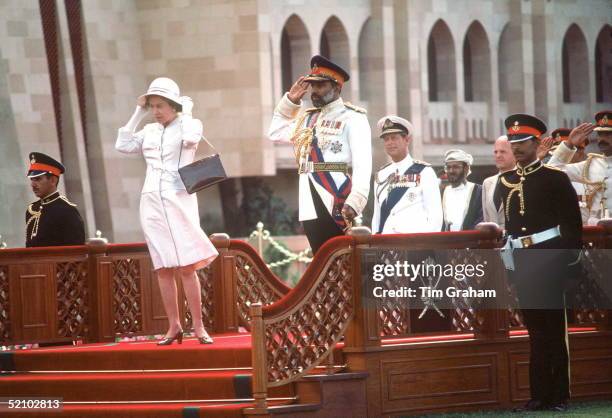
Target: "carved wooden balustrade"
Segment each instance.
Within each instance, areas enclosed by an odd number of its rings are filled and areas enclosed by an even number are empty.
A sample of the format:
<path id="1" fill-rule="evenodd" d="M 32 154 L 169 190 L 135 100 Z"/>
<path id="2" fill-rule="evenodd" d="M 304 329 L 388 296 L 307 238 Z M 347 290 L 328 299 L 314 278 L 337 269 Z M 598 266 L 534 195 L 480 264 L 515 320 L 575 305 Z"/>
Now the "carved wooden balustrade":
<path id="1" fill-rule="evenodd" d="M 504 267 L 494 251 L 465 251 L 466 248 L 478 250 L 498 248 L 501 243 L 501 230 L 494 224 L 482 223 L 473 231 L 431 234 L 389 235 L 371 235 L 367 228 L 354 228 L 349 236 L 334 238 L 322 247 L 296 287 L 280 300 L 270 305 L 253 304 L 250 308 L 252 337 L 253 391 L 256 406 L 248 410 L 249 414 L 266 413 L 268 388 L 289 383 L 302 377 L 332 354 L 336 343 L 344 338 L 343 352 L 363 352 L 381 346 L 384 340 L 412 337 L 423 332 L 412 330 L 411 309 L 381 302 L 373 309 L 365 304 L 363 297 L 362 260 L 375 254 L 379 263 L 400 259 L 400 251 L 445 249 L 450 264 L 471 264 L 487 262 L 490 266 L 487 287 L 512 298 L 511 290 L 506 281 Z M 521 325 L 520 315 L 512 309 L 486 308 L 476 310 L 462 305 L 460 300 L 454 300 L 447 329 L 437 330 L 437 334 L 470 333 L 470 338 L 503 340 L 508 339 L 512 328 Z M 592 309 L 595 295 L 593 283 L 583 283 L 578 297 L 584 299 L 584 309 L 574 309 L 573 315 L 575 324 L 596 324 L 599 329 L 612 329 L 612 316 L 608 310 Z M 612 222 L 602 222 L 600 226 L 584 228 L 585 249 L 612 248 Z M 597 270 L 596 255 L 587 251 L 585 265 L 592 264 L 590 273 L 606 274 Z M 388 289 L 393 289 L 396 283 L 383 280 L 380 284 Z"/>
<path id="2" fill-rule="evenodd" d="M 105 244 L 65 247 L 0 249 L 0 345 L 65 341 L 80 339 L 88 342 L 111 341 L 118 336 L 150 335 L 166 331 L 167 323 L 158 287 L 146 245 L 139 244 Z M 224 234 L 211 236 L 220 255 L 210 266 L 197 272 L 202 286 L 202 309 L 205 326 L 212 332 L 237 331 L 240 326 L 249 327 L 248 309 L 251 302 L 272 303 L 288 292 L 289 288 L 270 271 L 252 247 L 242 241 L 232 240 Z M 185 328 L 191 327 L 191 316 L 185 304 L 180 306 Z"/>

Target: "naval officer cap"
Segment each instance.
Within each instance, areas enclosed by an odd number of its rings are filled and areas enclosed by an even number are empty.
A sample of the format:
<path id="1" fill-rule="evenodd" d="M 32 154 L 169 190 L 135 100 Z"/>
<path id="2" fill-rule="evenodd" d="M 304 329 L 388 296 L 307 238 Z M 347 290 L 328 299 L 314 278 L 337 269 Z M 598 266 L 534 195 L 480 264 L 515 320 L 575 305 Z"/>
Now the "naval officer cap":
<path id="1" fill-rule="evenodd" d="M 313 81 L 333 81 L 341 86 L 350 79 L 348 72 L 338 65 L 334 63 L 327 58 L 320 55 L 316 55 L 312 57 L 310 65 L 311 67 L 311 72 L 303 79 L 308 82 Z"/>
<path id="2" fill-rule="evenodd" d="M 394 115 L 387 115 L 380 119 L 377 123 L 377 127 L 382 132 L 379 135 L 381 139 L 384 135 L 394 133 L 401 133 L 406 135 L 411 136 L 413 132 L 413 125 L 407 120 L 398 116 Z"/>
<path id="3" fill-rule="evenodd" d="M 532 139 L 538 140 L 547 130 L 545 123 L 536 117 L 526 114 L 514 114 L 505 119 L 505 125 L 509 142 L 520 142 Z"/>
<path id="4" fill-rule="evenodd" d="M 465 163 L 470 166 L 473 164 L 473 156 L 464 151 L 459 149 L 452 149 L 447 151 L 446 151 L 444 159 L 445 163 L 452 162 L 461 162 Z"/>
<path id="5" fill-rule="evenodd" d="M 606 110 L 598 112 L 595 116 L 596 123 L 597 127 L 594 130 L 598 132 L 612 132 L 612 110 Z"/>
<path id="6" fill-rule="evenodd" d="M 33 152 L 29 154 L 30 166 L 27 175 L 29 178 L 33 178 L 38 177 L 45 174 L 49 174 L 54 175 L 58 177 L 65 172 L 65 168 L 60 162 L 45 154 L 37 152 Z"/>

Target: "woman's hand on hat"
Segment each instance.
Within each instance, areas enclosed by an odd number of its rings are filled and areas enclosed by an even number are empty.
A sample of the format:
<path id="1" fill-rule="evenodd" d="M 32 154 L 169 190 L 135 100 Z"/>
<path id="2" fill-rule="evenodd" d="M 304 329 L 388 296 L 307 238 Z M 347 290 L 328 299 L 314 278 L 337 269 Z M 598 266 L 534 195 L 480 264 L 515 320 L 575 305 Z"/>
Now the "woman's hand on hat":
<path id="1" fill-rule="evenodd" d="M 307 92 L 310 84 L 306 81 L 304 76 L 301 76 L 292 86 L 289 91 L 287 96 L 290 101 L 295 104 L 300 104 L 300 102 L 303 97 Z"/>
<path id="2" fill-rule="evenodd" d="M 582 146 L 585 144 L 588 137 L 593 131 L 595 127 L 595 125 L 591 123 L 586 123 L 586 122 L 579 125 L 572 130 L 569 135 L 568 138 L 569 143 L 574 147 L 578 146 Z"/>
<path id="3" fill-rule="evenodd" d="M 194 104 L 192 99 L 188 96 L 183 96 L 180 98 L 180 102 L 182 106 L 182 111 L 180 112 L 184 115 L 191 116 Z"/>

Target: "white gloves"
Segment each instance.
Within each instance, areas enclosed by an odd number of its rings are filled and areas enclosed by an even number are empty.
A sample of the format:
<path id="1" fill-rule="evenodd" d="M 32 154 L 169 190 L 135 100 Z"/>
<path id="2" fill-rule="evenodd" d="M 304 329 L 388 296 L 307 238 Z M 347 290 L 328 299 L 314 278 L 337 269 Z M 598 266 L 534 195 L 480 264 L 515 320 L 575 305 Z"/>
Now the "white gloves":
<path id="1" fill-rule="evenodd" d="M 137 105 L 135 110 L 129 121 L 128 121 L 124 127 L 125 128 L 131 131 L 135 131 L 139 124 L 144 118 L 148 113 L 148 109 L 144 107 Z"/>
<path id="2" fill-rule="evenodd" d="M 182 114 L 188 116 L 192 116 L 192 112 L 194 104 L 192 99 L 190 97 L 186 96 L 181 96 L 180 100 L 182 107 Z"/>

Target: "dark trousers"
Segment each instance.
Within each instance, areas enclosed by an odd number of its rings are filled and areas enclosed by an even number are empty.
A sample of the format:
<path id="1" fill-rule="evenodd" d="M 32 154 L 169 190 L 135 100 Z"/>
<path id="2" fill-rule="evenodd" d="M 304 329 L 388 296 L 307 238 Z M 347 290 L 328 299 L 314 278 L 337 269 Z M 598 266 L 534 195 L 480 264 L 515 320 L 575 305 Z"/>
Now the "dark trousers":
<path id="1" fill-rule="evenodd" d="M 566 314 L 565 309 L 522 309 L 524 323 L 529 333 L 530 345 L 530 357 L 529 370 L 531 399 L 547 404 L 555 404 L 566 401 L 570 398 L 569 357 L 567 341 Z"/>
<path id="2" fill-rule="evenodd" d="M 565 277 L 567 277 L 567 268 L 563 258 L 566 250 L 542 250 L 524 249 L 515 251 L 516 271 L 509 276 L 516 286 L 518 299 L 524 322 L 529 334 L 530 348 L 530 361 L 529 370 L 531 399 L 547 404 L 555 404 L 569 400 L 570 395 L 569 362 L 569 354 L 567 342 L 567 331 L 564 290 Z"/>
<path id="3" fill-rule="evenodd" d="M 303 227 L 311 248 L 314 255 L 326 241 L 334 237 L 344 235 L 344 233 L 334 220 L 323 204 L 311 181 L 309 180 L 310 191 L 314 204 L 317 216 L 317 218 L 311 220 L 303 221 Z"/>

